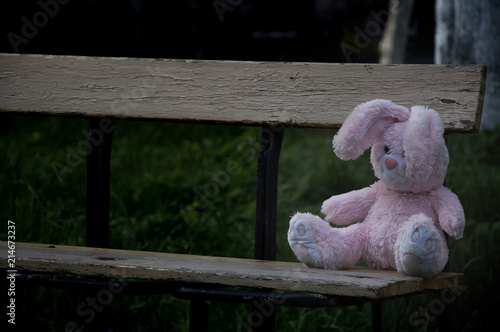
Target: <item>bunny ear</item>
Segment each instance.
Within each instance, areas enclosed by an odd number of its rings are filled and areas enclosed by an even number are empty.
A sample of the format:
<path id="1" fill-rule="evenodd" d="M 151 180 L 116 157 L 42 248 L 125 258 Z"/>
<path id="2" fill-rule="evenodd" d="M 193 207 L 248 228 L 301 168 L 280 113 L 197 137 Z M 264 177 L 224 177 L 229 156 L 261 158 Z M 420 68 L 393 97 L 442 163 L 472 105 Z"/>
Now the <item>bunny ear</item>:
<path id="1" fill-rule="evenodd" d="M 354 159 L 361 155 L 365 150 L 371 147 L 376 139 L 391 125 L 396 122 L 404 122 L 409 119 L 410 113 L 407 108 L 395 104 L 388 100 L 377 99 L 358 105 L 347 118 L 333 140 L 334 153 L 342 160 L 347 160 Z"/>
<path id="2" fill-rule="evenodd" d="M 404 136 L 404 144 L 405 156 L 407 164 L 406 175 L 416 181 L 426 181 L 434 173 L 438 173 L 438 168 L 444 168 L 445 173 L 448 162 L 448 152 L 443 138 L 444 128 L 443 122 L 438 113 L 431 109 L 421 106 L 415 106 L 411 108 L 411 113 Z"/>

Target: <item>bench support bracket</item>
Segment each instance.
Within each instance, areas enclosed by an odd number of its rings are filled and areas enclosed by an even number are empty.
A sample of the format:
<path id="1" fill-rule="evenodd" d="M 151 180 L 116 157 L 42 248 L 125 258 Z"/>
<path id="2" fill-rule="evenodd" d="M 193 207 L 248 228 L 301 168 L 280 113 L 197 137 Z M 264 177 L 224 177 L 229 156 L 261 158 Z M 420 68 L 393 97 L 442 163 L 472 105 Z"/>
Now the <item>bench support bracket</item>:
<path id="1" fill-rule="evenodd" d="M 88 247 L 92 247 L 109 248 L 109 212 L 110 190 L 110 164 L 111 146 L 114 129 L 114 124 L 113 120 L 105 118 L 96 118 L 90 120 L 90 125 L 87 158 L 87 220 L 86 243 Z"/>
<path id="2" fill-rule="evenodd" d="M 277 127 L 274 126 L 261 128 L 260 145 L 257 169 L 257 196 L 254 259 L 276 260 L 277 209 L 278 167 L 284 131 L 284 125 Z M 274 331 L 275 319 L 274 309 L 273 311 L 264 316 L 261 321 L 253 328 L 253 331 Z M 253 312 L 259 312 L 259 309 L 254 303 L 253 308 Z"/>

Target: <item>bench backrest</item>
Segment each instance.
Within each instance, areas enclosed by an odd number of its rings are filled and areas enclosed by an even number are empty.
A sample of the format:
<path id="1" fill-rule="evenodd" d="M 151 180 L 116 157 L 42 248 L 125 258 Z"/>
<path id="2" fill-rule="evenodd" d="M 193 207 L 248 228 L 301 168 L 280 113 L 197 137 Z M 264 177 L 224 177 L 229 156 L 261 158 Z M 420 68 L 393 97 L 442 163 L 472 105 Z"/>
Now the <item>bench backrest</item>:
<path id="1" fill-rule="evenodd" d="M 284 124 L 301 127 L 338 128 L 357 104 L 376 98 L 388 99 L 403 106 L 424 105 L 434 109 L 442 116 L 447 132 L 478 132 L 486 77 L 486 68 L 481 65 L 389 65 L 367 64 L 291 63 L 147 59 L 5 54 L 0 54 L 0 112 L 36 113 L 57 116 L 114 117 L 113 118 L 235 124 L 241 125 Z"/>

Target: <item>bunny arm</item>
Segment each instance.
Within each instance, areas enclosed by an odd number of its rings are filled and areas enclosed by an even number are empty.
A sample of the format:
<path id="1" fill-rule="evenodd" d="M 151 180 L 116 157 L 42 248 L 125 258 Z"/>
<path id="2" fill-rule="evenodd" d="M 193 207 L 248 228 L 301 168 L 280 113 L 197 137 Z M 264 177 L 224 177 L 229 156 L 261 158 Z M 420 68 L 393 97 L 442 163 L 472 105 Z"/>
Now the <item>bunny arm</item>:
<path id="1" fill-rule="evenodd" d="M 439 220 L 439 224 L 445 232 L 456 239 L 462 238 L 465 225 L 465 217 L 463 208 L 457 196 L 445 187 L 443 186 L 431 192 L 431 198 L 434 204 Z"/>
<path id="2" fill-rule="evenodd" d="M 377 182 L 369 187 L 334 196 L 324 201 L 321 210 L 321 212 L 326 215 L 325 220 L 338 225 L 348 225 L 360 221 L 364 219 L 375 202 L 377 192 L 380 186 L 380 182 Z"/>

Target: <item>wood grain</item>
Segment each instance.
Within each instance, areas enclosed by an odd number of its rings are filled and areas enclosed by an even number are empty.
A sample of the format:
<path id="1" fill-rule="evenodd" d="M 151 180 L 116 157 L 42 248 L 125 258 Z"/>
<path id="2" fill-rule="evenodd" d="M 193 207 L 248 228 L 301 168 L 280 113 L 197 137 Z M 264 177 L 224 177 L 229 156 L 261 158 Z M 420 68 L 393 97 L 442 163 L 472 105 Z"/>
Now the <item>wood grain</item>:
<path id="1" fill-rule="evenodd" d="M 55 245 L 23 243 L 16 243 L 16 269 L 34 272 L 61 273 L 103 277 L 127 278 L 145 280 L 179 281 L 197 283 L 207 283 L 228 286 L 261 287 L 287 291 L 305 292 L 374 299 L 382 299 L 426 290 L 425 284 L 431 284 L 434 290 L 438 284 L 444 286 L 439 288 L 457 286 L 460 282 L 463 274 L 451 273 L 444 273 L 424 282 L 422 278 L 404 276 L 394 271 L 384 271 L 361 268 L 337 271 L 307 268 L 300 263 L 265 261 L 245 259 L 199 256 L 164 253 L 92 248 Z M 7 266 L 7 242 L 0 242 L 0 261 L 3 266 Z"/>
<path id="2" fill-rule="evenodd" d="M 0 112 L 40 113 L 50 115 L 96 117 L 105 116 L 123 119 L 134 119 L 235 124 L 240 125 L 283 124 L 302 127 L 338 128 L 357 104 L 377 98 L 388 99 L 405 106 L 424 105 L 434 109 L 441 114 L 448 132 L 474 132 L 478 130 L 484 96 L 486 69 L 480 65 L 389 65 L 367 64 L 300 63 L 173 60 L 163 59 L 106 58 L 99 57 L 0 54 Z"/>

